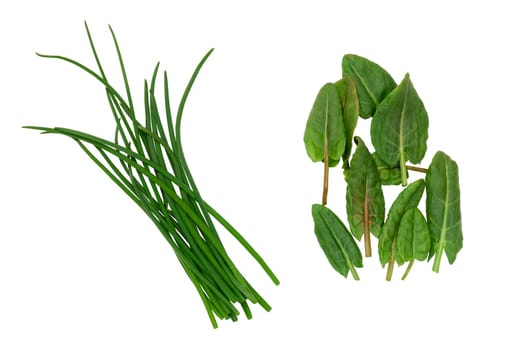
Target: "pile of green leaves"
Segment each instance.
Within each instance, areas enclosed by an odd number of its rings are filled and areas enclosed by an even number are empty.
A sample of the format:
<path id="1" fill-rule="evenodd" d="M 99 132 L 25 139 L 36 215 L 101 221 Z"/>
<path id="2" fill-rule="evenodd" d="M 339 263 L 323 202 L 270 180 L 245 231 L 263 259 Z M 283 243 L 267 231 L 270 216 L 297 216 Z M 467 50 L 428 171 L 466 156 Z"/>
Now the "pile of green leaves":
<path id="1" fill-rule="evenodd" d="M 416 166 L 424 159 L 427 148 L 429 122 L 426 110 L 412 83 L 408 73 L 398 85 L 386 70 L 368 59 L 348 53 L 342 60 L 342 78 L 334 83 L 327 83 L 319 91 L 306 124 L 304 140 L 308 156 L 315 162 L 324 162 L 324 174 L 322 204 L 312 205 L 315 233 L 321 247 L 334 269 L 346 277 L 350 271 L 355 280 L 359 279 L 356 268 L 363 266 L 362 254 L 354 239 L 360 240 L 364 237 L 365 257 L 372 256 L 371 236 L 378 238 L 378 254 L 381 265 L 387 268 L 387 280 L 391 280 L 395 263 L 408 265 L 403 280 L 407 275 L 416 259 L 421 261 L 434 259 L 432 270 L 438 273 L 443 253 L 447 256 L 449 263 L 453 263 L 462 246 L 462 238 L 458 165 L 445 152 L 437 151 L 427 169 Z M 347 185 L 346 208 L 349 229 L 327 205 L 329 169 L 341 163 Z M 360 137 L 354 134 L 360 117 L 364 119 L 371 118 L 370 133 L 373 150 L 368 147 Z M 383 191 L 384 187 L 399 185 L 403 188 L 391 205 L 387 215 Z M 425 172 L 425 177 L 408 183 L 409 171 Z M 419 203 L 426 191 L 426 204 Z"/>
<path id="2" fill-rule="evenodd" d="M 174 118 L 171 108 L 167 75 L 164 71 L 164 104 L 165 118 L 161 118 L 161 109 L 155 97 L 155 88 L 159 65 L 155 67 L 151 80 L 144 82 L 144 120 L 142 124 L 138 119 L 120 49 L 113 31 L 110 27 L 125 87 L 125 97 L 117 91 L 107 78 L 92 40 L 89 29 L 86 23 L 88 39 L 98 68 L 98 73 L 72 59 L 61 56 L 38 55 L 42 57 L 59 59 L 73 64 L 93 77 L 103 85 L 115 124 L 114 140 L 108 140 L 76 130 L 58 127 L 54 128 L 33 126 L 27 128 L 39 130 L 46 134 L 60 134 L 73 139 L 97 166 L 128 196 L 138 205 L 153 222 L 172 248 L 185 271 L 199 293 L 214 328 L 218 326 L 216 318 L 236 321 L 240 313 L 235 304 L 240 304 L 247 318 L 252 318 L 248 302 L 259 303 L 267 312 L 271 309 L 269 304 L 258 294 L 233 263 L 220 240 L 215 223 L 222 225 L 254 258 L 266 272 L 275 284 L 279 284 L 278 279 L 260 256 L 231 224 L 202 198 L 188 167 L 183 151 L 181 139 L 181 120 L 187 97 L 200 70 L 212 51 L 208 52 L 198 64 L 185 89 Z"/>

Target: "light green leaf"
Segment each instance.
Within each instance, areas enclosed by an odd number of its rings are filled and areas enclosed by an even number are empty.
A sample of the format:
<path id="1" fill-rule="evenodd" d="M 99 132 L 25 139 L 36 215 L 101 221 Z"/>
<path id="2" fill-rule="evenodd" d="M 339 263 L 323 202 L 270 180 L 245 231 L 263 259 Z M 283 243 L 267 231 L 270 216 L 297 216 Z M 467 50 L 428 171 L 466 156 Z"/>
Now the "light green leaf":
<path id="1" fill-rule="evenodd" d="M 375 63 L 358 55 L 348 54 L 343 57 L 342 65 L 343 77 L 350 76 L 354 81 L 356 85 L 359 98 L 360 112 L 360 116 L 364 118 L 368 118 L 373 116 L 377 107 L 386 96 L 396 87 L 396 83 L 389 74 L 381 67 Z"/>
<path id="2" fill-rule="evenodd" d="M 336 166 L 345 151 L 346 141 L 345 127 L 343 121 L 342 106 L 338 90 L 333 83 L 327 83 L 322 87 L 317 96 L 307 121 L 304 137 L 304 141 L 307 152 L 312 161 L 316 162 L 323 161 L 325 157 L 325 149 L 327 152 L 329 166 Z"/>
<path id="3" fill-rule="evenodd" d="M 381 103 L 378 107 L 371 124 L 371 134 L 372 142 L 380 158 L 384 160 L 388 165 L 393 167 L 399 164 L 401 171 L 401 176 L 402 184 L 406 186 L 406 169 L 405 164 L 407 160 L 415 164 L 420 163 L 424 156 L 426 151 L 426 141 L 428 137 L 428 116 L 424 106 L 412 84 L 408 74 L 407 74 L 401 84 L 392 91 Z"/>
<path id="4" fill-rule="evenodd" d="M 436 255 L 433 266 L 433 271 L 438 272 L 443 251 L 445 252 L 449 262 L 451 264 L 455 261 L 457 254 L 462 249 L 463 239 L 461 223 L 459 178 L 457 163 L 443 152 L 439 151 L 434 156 L 426 176 L 427 185 L 427 200 L 426 205 L 428 224 L 432 241 L 429 259 Z"/>
<path id="5" fill-rule="evenodd" d="M 359 114 L 359 102 L 356 85 L 353 79 L 348 76 L 336 82 L 335 84 L 339 91 L 342 105 L 343 117 L 343 122 L 345 127 L 346 137 L 346 144 L 345 151 L 343 155 L 343 162 L 347 163 L 348 159 L 350 158 L 352 147 L 352 143 L 354 131 L 357 125 Z"/>
<path id="6" fill-rule="evenodd" d="M 389 211 L 388 216 L 383 226 L 379 240 L 379 246 L 378 248 L 380 261 L 383 267 L 389 262 L 395 252 L 395 245 L 401 220 L 403 216 L 408 209 L 417 207 L 425 188 L 425 182 L 423 179 L 419 179 L 407 186 L 398 196 L 393 203 Z"/>
<path id="7" fill-rule="evenodd" d="M 365 246 L 366 256 L 371 256 L 370 245 L 370 233 L 377 237 L 379 237 L 384 219 L 385 211 L 385 204 L 379 174 L 373 158 L 363 141 L 358 137 L 356 137 L 357 148 L 352 158 L 349 169 L 346 174 L 347 184 L 347 214 L 352 234 L 359 240 L 365 234 Z"/>
<path id="8" fill-rule="evenodd" d="M 403 215 L 400 222 L 396 244 L 396 260 L 399 265 L 412 260 L 424 261 L 428 257 L 430 248 L 430 235 L 425 217 L 423 215 L 416 207 L 414 207 L 407 210 Z"/>
<path id="9" fill-rule="evenodd" d="M 314 221 L 314 229 L 319 243 L 327 258 L 334 269 L 346 278 L 350 270 L 355 280 L 360 279 L 354 267 L 363 267 L 362 258 L 360 250 L 346 227 L 340 219 L 328 208 L 315 203 L 312 207 L 312 214 Z"/>

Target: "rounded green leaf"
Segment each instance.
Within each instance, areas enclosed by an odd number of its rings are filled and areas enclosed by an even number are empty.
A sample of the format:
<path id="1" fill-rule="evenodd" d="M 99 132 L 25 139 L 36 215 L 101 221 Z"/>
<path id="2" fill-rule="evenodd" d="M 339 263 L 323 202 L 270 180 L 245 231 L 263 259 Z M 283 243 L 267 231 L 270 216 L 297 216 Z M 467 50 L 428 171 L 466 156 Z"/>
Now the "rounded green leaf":
<path id="1" fill-rule="evenodd" d="M 307 122 L 304 137 L 304 141 L 307 153 L 313 162 L 317 162 L 325 160 L 325 148 L 327 150 L 330 166 L 336 166 L 345 151 L 346 141 L 345 127 L 343 121 L 343 115 L 341 102 L 338 89 L 333 83 L 327 83 L 322 87 L 317 96 L 314 103 Z"/>
<path id="2" fill-rule="evenodd" d="M 350 76 L 355 82 L 359 99 L 359 103 L 360 109 L 359 113 L 361 117 L 368 118 L 373 116 L 377 107 L 381 102 L 396 86 L 395 82 L 388 72 L 375 63 L 361 56 L 348 54 L 343 57 L 342 65 L 343 77 Z"/>
<path id="3" fill-rule="evenodd" d="M 401 84 L 392 91 L 381 103 L 378 107 L 371 124 L 371 134 L 372 142 L 380 158 L 390 166 L 401 165 L 401 171 L 405 171 L 404 165 L 407 160 L 415 164 L 420 163 L 424 156 L 426 151 L 426 141 L 428 137 L 428 115 L 422 102 L 412 84 L 407 73 Z"/>

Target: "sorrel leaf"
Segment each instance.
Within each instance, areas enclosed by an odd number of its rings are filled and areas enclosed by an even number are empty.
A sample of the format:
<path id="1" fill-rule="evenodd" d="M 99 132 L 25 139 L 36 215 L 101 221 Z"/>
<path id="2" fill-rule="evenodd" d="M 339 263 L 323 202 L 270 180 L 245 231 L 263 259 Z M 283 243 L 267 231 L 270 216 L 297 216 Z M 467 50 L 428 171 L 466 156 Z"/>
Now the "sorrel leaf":
<path id="1" fill-rule="evenodd" d="M 354 236 L 359 240 L 365 234 L 365 256 L 371 256 L 370 233 L 377 237 L 379 237 L 384 219 L 385 211 L 385 203 L 381 185 L 379 173 L 373 158 L 363 141 L 358 137 L 355 138 L 357 146 L 351 161 L 350 166 L 345 177 L 347 181 L 347 213 L 351 231 Z"/>
<path id="2" fill-rule="evenodd" d="M 315 203 L 312 207 L 312 214 L 314 221 L 314 230 L 320 245 L 330 263 L 335 270 L 345 277 L 347 277 L 349 270 L 356 281 L 360 279 L 354 267 L 363 267 L 361 253 L 358 247 L 347 228 L 339 218 L 329 208 Z"/>
<path id="3" fill-rule="evenodd" d="M 336 166 L 345 151 L 346 143 L 345 127 L 343 121 L 342 107 L 338 89 L 333 83 L 326 83 L 320 90 L 315 100 L 307 122 L 304 137 L 304 141 L 307 152 L 312 161 L 317 162 L 325 160 L 325 150 L 327 154 L 329 166 Z"/>
<path id="4" fill-rule="evenodd" d="M 443 152 L 439 151 L 434 156 L 426 176 L 427 199 L 426 204 L 427 218 L 432 241 L 429 259 L 436 255 L 434 260 L 433 269 L 434 272 L 439 272 L 440 262 L 444 251 L 450 264 L 455 261 L 457 254 L 462 248 L 463 239 L 461 223 L 459 178 L 457 163 Z"/>
<path id="5" fill-rule="evenodd" d="M 359 114 L 359 102 L 356 85 L 354 81 L 351 77 L 345 77 L 334 84 L 336 85 L 340 94 L 343 115 L 343 119 L 346 135 L 346 145 L 343 157 L 344 167 L 348 168 L 348 159 L 350 158 L 352 147 L 352 143 L 354 131 L 357 125 Z"/>
<path id="6" fill-rule="evenodd" d="M 383 267 L 389 262 L 389 267 L 387 273 L 387 281 L 391 278 L 394 260 L 396 241 L 401 220 L 406 211 L 411 208 L 417 207 L 425 188 L 425 182 L 423 179 L 419 179 L 407 186 L 398 196 L 394 201 L 389 211 L 388 216 L 383 226 L 379 240 L 378 248 L 380 261 Z"/>
<path id="7" fill-rule="evenodd" d="M 384 266 L 388 263 L 387 280 L 391 279 L 395 262 L 401 265 L 408 262 L 406 271 L 402 278 L 405 279 L 416 260 L 429 260 L 436 254 L 433 270 L 437 271 L 444 251 L 451 264 L 462 246 L 461 220 L 459 210 L 459 186 L 457 178 L 457 165 L 448 158 L 437 155 L 431 170 L 418 165 L 423 159 L 427 150 L 428 128 L 429 124 L 427 112 L 407 73 L 399 86 L 383 68 L 368 59 L 348 53 L 342 60 L 342 78 L 333 84 L 326 84 L 318 94 L 308 121 L 304 139 L 309 156 L 315 161 L 324 161 L 324 170 L 322 206 L 326 206 L 330 168 L 342 161 L 343 174 L 347 184 L 346 195 L 347 219 L 352 236 L 359 240 L 364 236 L 365 256 L 372 256 L 371 235 L 379 236 L 378 249 L 380 263 Z M 360 138 L 354 135 L 359 117 L 372 119 L 370 125 L 371 140 L 374 147 L 369 149 Z M 385 201 L 382 190 L 384 185 L 402 185 L 401 191 L 390 208 L 385 222 Z M 343 253 L 335 248 L 326 253 L 334 267 L 345 276 L 348 272 Z M 317 234 L 321 226 L 325 235 L 331 233 L 329 225 L 314 214 Z M 427 185 L 424 178 L 408 184 L 409 173 L 427 174 L 426 180 L 432 182 Z M 346 232 L 347 228 L 330 211 L 329 215 L 338 231 Z M 429 192 L 425 209 L 423 204 L 419 205 L 426 187 Z M 330 134 L 337 123 L 341 132 L 334 136 Z M 339 102 L 335 97 L 333 86 L 339 91 Z M 341 111 L 342 124 L 339 120 L 338 107 Z M 338 247 L 335 240 L 332 247 Z M 357 146 L 351 145 L 354 140 Z"/>
<path id="8" fill-rule="evenodd" d="M 403 215 L 400 222 L 396 244 L 396 260 L 399 265 L 415 259 L 419 261 L 423 261 L 426 260 L 429 254 L 430 246 L 430 235 L 425 218 L 419 209 L 414 207 L 407 210 Z"/>
<path id="9" fill-rule="evenodd" d="M 395 82 L 388 72 L 374 62 L 360 56 L 352 54 L 348 54 L 343 57 L 342 66 L 343 77 L 350 76 L 354 81 L 356 85 L 359 98 L 360 110 L 360 116 L 365 119 L 373 116 L 377 107 L 381 102 L 396 86 Z"/>
<path id="10" fill-rule="evenodd" d="M 407 182 L 405 164 L 407 160 L 415 164 L 420 163 L 424 156 L 426 151 L 426 141 L 428 137 L 428 115 L 422 102 L 412 84 L 407 73 L 404 79 L 399 86 L 394 89 L 381 103 L 378 107 L 371 124 L 371 132 L 372 142 L 379 156 L 390 166 L 395 166 L 399 163 L 401 171 L 401 179 L 402 185 L 406 186 Z"/>

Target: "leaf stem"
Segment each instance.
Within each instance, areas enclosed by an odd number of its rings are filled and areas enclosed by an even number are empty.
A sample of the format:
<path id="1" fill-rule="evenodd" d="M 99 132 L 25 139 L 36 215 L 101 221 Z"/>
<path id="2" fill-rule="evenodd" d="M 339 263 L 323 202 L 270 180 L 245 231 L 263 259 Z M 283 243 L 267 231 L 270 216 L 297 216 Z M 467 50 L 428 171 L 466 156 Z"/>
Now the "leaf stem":
<path id="1" fill-rule="evenodd" d="M 372 255 L 371 245 L 370 232 L 370 220 L 369 215 L 368 188 L 368 177 L 366 178 L 365 187 L 365 195 L 364 216 L 364 235 L 365 253 L 365 257 L 371 257 Z"/>
<path id="2" fill-rule="evenodd" d="M 400 155 L 400 168 L 401 182 L 402 186 L 407 186 L 407 166 L 405 163 L 405 157 L 404 152 L 401 152 Z"/>
<path id="3" fill-rule="evenodd" d="M 323 185 L 322 204 L 324 206 L 326 206 L 327 202 L 328 189 L 329 175 L 329 171 L 328 160 L 325 160 L 324 163 L 324 168 Z"/>
<path id="4" fill-rule="evenodd" d="M 371 241 L 370 232 L 369 228 L 367 226 L 367 229 L 364 234 L 365 252 L 365 257 L 371 257 L 372 255 Z"/>
<path id="5" fill-rule="evenodd" d="M 328 118 L 325 119 L 324 142 L 324 169 L 323 184 L 322 205 L 326 207 L 327 201 L 328 190 L 329 172 L 329 155 L 328 132 Z"/>
<path id="6" fill-rule="evenodd" d="M 415 259 L 411 259 L 409 263 L 405 272 L 402 277 L 402 280 L 405 280 L 411 270 L 412 267 L 414 263 Z"/>
<path id="7" fill-rule="evenodd" d="M 351 274 L 354 279 L 354 280 L 359 281 L 360 279 L 359 275 L 358 274 L 356 269 L 355 268 L 354 264 L 350 263 L 349 266 L 349 270 Z"/>
<path id="8" fill-rule="evenodd" d="M 415 166 L 405 165 L 405 168 L 408 170 L 424 173 L 427 173 L 427 169 L 426 168 L 418 167 Z"/>
<path id="9" fill-rule="evenodd" d="M 392 254 L 389 260 L 388 266 L 387 268 L 387 272 L 386 279 L 387 281 L 391 281 L 393 273 L 394 265 L 394 258 L 393 254 Z"/>
<path id="10" fill-rule="evenodd" d="M 432 269 L 433 272 L 439 273 L 441 259 L 443 254 L 443 250 L 442 248 L 438 249 L 438 250 L 434 259 L 434 261 Z"/>

